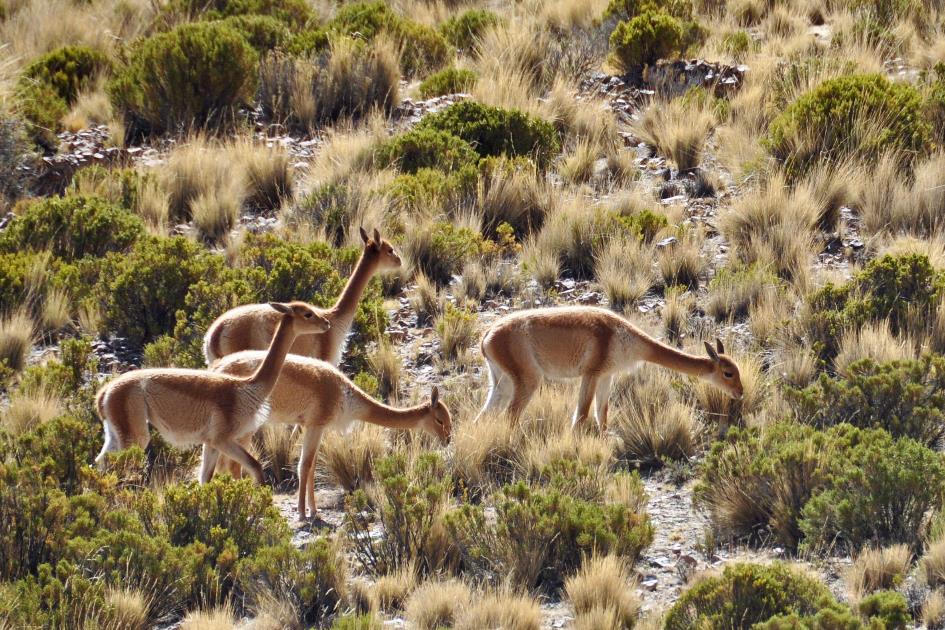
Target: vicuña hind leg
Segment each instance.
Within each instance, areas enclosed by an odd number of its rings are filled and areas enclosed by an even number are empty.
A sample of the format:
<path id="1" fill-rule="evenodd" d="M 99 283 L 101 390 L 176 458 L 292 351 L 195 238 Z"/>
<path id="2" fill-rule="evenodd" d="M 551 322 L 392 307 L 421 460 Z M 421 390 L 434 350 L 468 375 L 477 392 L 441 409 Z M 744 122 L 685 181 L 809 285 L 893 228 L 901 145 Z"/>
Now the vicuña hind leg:
<path id="1" fill-rule="evenodd" d="M 573 417 L 572 426 L 576 427 L 584 424 L 588 416 L 591 404 L 596 392 L 599 380 L 597 375 L 587 375 L 582 379 L 578 398 L 578 402 Z"/>
<path id="2" fill-rule="evenodd" d="M 517 421 L 521 416 L 534 394 L 537 390 L 540 383 L 540 379 L 539 375 L 533 372 L 519 373 L 513 381 L 514 385 L 514 391 L 511 403 L 508 408 L 508 415 L 510 420 Z"/>
<path id="3" fill-rule="evenodd" d="M 314 486 L 314 472 L 318 449 L 324 427 L 310 425 L 305 428 L 304 432 L 302 450 L 298 468 L 299 478 L 298 512 L 301 519 L 306 518 L 306 501 L 310 507 L 312 518 L 317 516 L 317 505 L 315 501 Z"/>
<path id="4" fill-rule="evenodd" d="M 143 449 L 147 447 L 150 441 L 150 435 L 148 429 L 149 411 L 144 394 L 136 385 L 126 384 L 115 387 L 106 394 L 102 406 L 105 441 L 103 448 L 95 460 L 100 469 L 105 466 L 105 457 L 108 452 L 115 452 L 136 444 Z"/>
<path id="5" fill-rule="evenodd" d="M 245 449 L 236 441 L 232 439 L 222 439 L 212 445 L 222 453 L 233 459 L 252 475 L 252 476 L 257 483 L 262 484 L 264 480 L 262 467 L 258 461 Z"/>
<path id="6" fill-rule="evenodd" d="M 508 405 L 513 393 L 513 387 L 512 378 L 494 364 L 491 360 L 487 359 L 487 363 L 489 371 L 490 387 L 485 404 L 475 419 L 476 423 L 483 415 L 497 413 L 504 407 Z"/>
<path id="7" fill-rule="evenodd" d="M 607 431 L 609 406 L 609 399 L 611 391 L 612 377 L 609 375 L 600 378 L 597 387 L 597 391 L 595 397 L 595 413 L 599 429 L 602 435 Z"/>
<path id="8" fill-rule="evenodd" d="M 201 484 L 208 483 L 212 477 L 219 457 L 219 451 L 210 445 L 205 443 L 202 450 L 202 455 L 201 466 L 199 476 L 199 480 Z"/>

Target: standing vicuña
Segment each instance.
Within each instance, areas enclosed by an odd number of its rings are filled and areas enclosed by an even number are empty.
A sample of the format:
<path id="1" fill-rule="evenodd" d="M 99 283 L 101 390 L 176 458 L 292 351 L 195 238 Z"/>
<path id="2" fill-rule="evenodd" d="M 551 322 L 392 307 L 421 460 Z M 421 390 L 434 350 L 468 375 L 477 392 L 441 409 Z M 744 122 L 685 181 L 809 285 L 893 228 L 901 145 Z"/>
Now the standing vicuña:
<path id="1" fill-rule="evenodd" d="M 345 341 L 353 323 L 361 297 L 367 285 L 375 273 L 400 267 L 401 260 L 388 241 L 381 239 L 378 229 L 374 229 L 373 240 L 362 227 L 360 232 L 364 245 L 364 250 L 335 305 L 329 309 L 308 306 L 327 319 L 332 327 L 324 334 L 308 334 L 300 336 L 291 348 L 291 353 L 322 359 L 337 365 L 340 361 Z M 222 356 L 245 350 L 262 350 L 268 347 L 278 321 L 278 315 L 264 304 L 251 304 L 234 308 L 220 315 L 210 326 L 204 338 L 204 355 L 209 367 Z"/>
<path id="2" fill-rule="evenodd" d="M 118 377 L 101 388 L 96 397 L 96 404 L 105 429 L 105 445 L 96 460 L 103 467 L 106 453 L 135 444 L 146 447 L 149 441 L 148 421 L 172 444 L 180 447 L 204 443 L 204 454 L 200 477 L 202 483 L 208 481 L 213 471 L 212 464 L 218 451 L 232 458 L 250 471 L 258 483 L 263 481 L 261 465 L 236 440 L 253 432 L 267 419 L 269 396 L 275 386 L 289 349 L 298 335 L 328 331 L 330 323 L 306 304 L 294 302 L 289 304 L 271 303 L 270 308 L 280 316 L 268 351 L 260 354 L 261 359 L 256 369 L 240 377 L 200 370 L 167 368 L 135 370 Z"/>
<path id="3" fill-rule="evenodd" d="M 270 398 L 270 421 L 304 426 L 303 446 L 298 466 L 299 481 L 298 510 L 301 518 L 305 517 L 307 500 L 314 518 L 316 511 L 314 488 L 314 470 L 318 447 L 324 429 L 330 427 L 343 430 L 356 420 L 396 429 L 409 429 L 420 428 L 438 437 L 444 444 L 449 442 L 451 431 L 451 414 L 439 398 L 438 389 L 433 387 L 430 402 L 409 408 L 397 409 L 374 400 L 336 368 L 324 361 L 293 355 L 287 358 L 280 378 Z M 250 374 L 263 359 L 263 352 L 247 351 L 226 356 L 213 367 L 215 371 L 236 376 Z"/>
<path id="4" fill-rule="evenodd" d="M 702 378 L 718 386 L 734 398 L 741 398 L 743 391 L 738 368 L 734 361 L 725 354 L 720 340 L 715 350 L 706 342 L 707 357 L 690 355 L 655 340 L 613 312 L 596 307 L 561 307 L 521 311 L 499 319 L 484 335 L 481 348 L 490 370 L 490 391 L 480 415 L 506 408 L 512 420 L 520 416 L 542 379 L 582 379 L 573 422 L 578 425 L 586 420 L 593 399 L 598 423 L 602 431 L 606 430 L 609 397 L 612 379 L 615 374 L 634 369 L 640 362 L 651 362 L 685 374 Z"/>

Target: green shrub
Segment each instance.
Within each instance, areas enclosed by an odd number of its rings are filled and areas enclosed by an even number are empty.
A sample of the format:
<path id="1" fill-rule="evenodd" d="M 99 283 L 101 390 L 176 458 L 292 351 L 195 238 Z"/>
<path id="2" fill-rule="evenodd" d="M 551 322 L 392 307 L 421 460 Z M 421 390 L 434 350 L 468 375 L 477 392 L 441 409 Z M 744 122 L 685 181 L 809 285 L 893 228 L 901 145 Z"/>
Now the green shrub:
<path id="1" fill-rule="evenodd" d="M 859 612 L 866 620 L 877 621 L 887 630 L 905 630 L 912 620 L 905 597 L 900 593 L 893 591 L 881 591 L 869 595 L 862 599 L 857 606 Z"/>
<path id="2" fill-rule="evenodd" d="M 926 120 L 930 123 L 936 142 L 941 145 L 945 140 L 945 63 L 939 62 L 934 67 L 930 73 L 925 73 L 923 77 L 924 81 L 924 113 Z"/>
<path id="3" fill-rule="evenodd" d="M 61 129 L 60 121 L 68 112 L 68 107 L 65 101 L 59 97 L 54 88 L 47 83 L 34 81 L 21 81 L 17 84 L 14 96 L 14 108 L 19 117 L 25 121 L 28 135 L 34 143 L 49 152 L 54 152 L 58 147 L 58 140 L 55 134 Z"/>
<path id="4" fill-rule="evenodd" d="M 134 168 L 119 168 L 113 169 L 97 165 L 93 165 L 81 169 L 75 173 L 67 190 L 67 194 L 93 196 L 100 197 L 129 211 L 133 211 L 137 208 L 142 195 L 148 186 L 157 187 L 157 182 L 154 173 L 149 171 L 140 171 Z"/>
<path id="5" fill-rule="evenodd" d="M 801 176 L 817 164 L 848 159 L 875 161 L 882 153 L 892 150 L 902 150 L 906 164 L 929 149 L 931 129 L 923 117 L 923 103 L 919 92 L 911 85 L 891 82 L 884 76 L 874 74 L 846 76 L 827 80 L 795 100 L 771 123 L 765 143 L 770 153 L 784 164 L 788 174 Z"/>
<path id="6" fill-rule="evenodd" d="M 833 359 L 839 350 L 839 342 L 845 330 L 858 328 L 867 322 L 889 319 L 893 333 L 898 333 L 904 330 L 911 318 L 926 316 L 934 311 L 945 284 L 945 276 L 933 267 L 927 256 L 918 253 L 899 256 L 888 255 L 871 261 L 846 284 L 839 286 L 828 284 L 809 297 L 809 312 L 804 323 L 816 351 L 825 359 Z"/>
<path id="7" fill-rule="evenodd" d="M 943 500 L 942 485 L 945 481 L 945 465 L 941 455 L 908 438 L 895 440 L 884 430 L 865 430 L 856 435 L 851 447 L 839 460 L 837 468 L 829 474 L 823 489 L 812 497 L 804 507 L 799 525 L 806 538 L 805 546 L 841 544 L 852 550 L 867 544 L 881 546 L 902 543 L 917 549 L 921 546 L 929 513 L 940 508 Z"/>
<path id="8" fill-rule="evenodd" d="M 119 336 L 126 337 L 134 347 L 138 347 L 174 330 L 177 310 L 185 308 L 185 301 L 191 286 L 202 280 L 213 283 L 222 281 L 226 275 L 223 258 L 209 253 L 196 243 L 181 237 L 168 238 L 154 238 L 141 240 L 131 252 L 124 256 L 113 255 L 106 259 L 101 280 L 96 295 L 102 305 L 105 322 L 109 330 Z"/>
<path id="9" fill-rule="evenodd" d="M 599 503 L 572 497 L 556 487 L 536 487 L 520 482 L 504 487 L 495 499 L 495 523 L 485 517 L 482 506 L 465 504 L 447 515 L 447 528 L 461 551 L 465 568 L 484 575 L 490 575 L 524 589 L 538 588 L 551 593 L 561 587 L 564 579 L 579 568 L 584 557 L 592 553 L 622 555 L 632 564 L 653 539 L 653 528 L 647 515 L 625 505 Z"/>
<path id="10" fill-rule="evenodd" d="M 456 48 L 467 51 L 475 49 L 479 40 L 488 29 L 501 23 L 501 18 L 496 14 L 488 10 L 472 9 L 450 18 L 440 26 L 440 31 L 449 43 Z"/>
<path id="11" fill-rule="evenodd" d="M 240 561 L 236 569 L 237 580 L 241 588 L 257 606 L 264 605 L 268 597 L 277 596 L 280 601 L 290 603 L 297 616 L 296 620 L 308 627 L 323 627 L 335 615 L 343 601 L 346 590 L 346 561 L 337 548 L 324 537 L 320 537 L 300 549 L 287 542 L 278 546 L 262 548 L 249 558 Z"/>
<path id="12" fill-rule="evenodd" d="M 205 20 L 215 20 L 235 16 L 252 16 L 257 15 L 270 16 L 286 23 L 290 26 L 297 28 L 304 26 L 315 18 L 311 5 L 304 0 L 172 0 L 162 10 L 167 17 L 182 16 L 188 21 Z"/>
<path id="13" fill-rule="evenodd" d="M 255 52 L 240 32 L 221 22 L 183 24 L 168 32 L 156 34 L 132 47 L 127 65 L 120 70 L 110 85 L 110 92 L 115 105 L 124 112 L 132 123 L 143 125 L 145 131 L 160 132 L 190 125 L 203 126 L 225 119 L 239 105 L 251 99 L 255 85 L 257 57 Z"/>
<path id="14" fill-rule="evenodd" d="M 28 141 L 25 126 L 18 119 L 0 116 L 0 201 L 13 201 L 22 195 L 29 187 L 29 172 L 26 168 L 32 163 L 31 148 Z"/>
<path id="15" fill-rule="evenodd" d="M 427 99 L 444 95 L 469 92 L 475 84 L 477 79 L 477 74 L 472 70 L 449 67 L 431 75 L 421 82 L 418 91 L 420 96 Z"/>
<path id="16" fill-rule="evenodd" d="M 647 12 L 668 14 L 678 19 L 685 20 L 691 19 L 693 11 L 691 0 L 610 0 L 603 15 L 605 19 L 617 19 L 626 21 Z"/>
<path id="17" fill-rule="evenodd" d="M 0 253 L 0 312 L 11 313 L 23 306 L 28 304 L 28 298 L 36 298 L 36 291 L 42 291 L 46 288 L 34 286 L 35 269 L 45 266 L 47 259 L 41 254 L 20 253 Z"/>
<path id="18" fill-rule="evenodd" d="M 0 252 L 49 251 L 55 256 L 69 261 L 87 256 L 101 257 L 108 253 L 125 251 L 144 234 L 144 228 L 140 218 L 99 198 L 80 196 L 68 196 L 43 199 L 30 204 L 9 225 L 0 235 Z"/>
<path id="19" fill-rule="evenodd" d="M 618 25 L 610 36 L 610 46 L 614 61 L 623 69 L 628 71 L 645 65 L 651 65 L 660 59 L 667 58 L 684 50 L 684 30 L 679 20 L 665 13 L 646 12 Z"/>
<path id="20" fill-rule="evenodd" d="M 705 578 L 686 590 L 667 614 L 664 626 L 665 630 L 688 630 L 694 628 L 725 628 L 735 630 L 748 630 L 779 615 L 815 616 L 824 609 L 843 610 L 824 585 L 812 577 L 781 563 L 767 565 L 744 563 L 728 564 L 720 576 Z M 807 626 L 790 625 L 794 628 Z"/>
<path id="21" fill-rule="evenodd" d="M 285 47 L 286 52 L 295 57 L 305 57 L 317 52 L 324 50 L 329 45 L 329 35 L 324 29 L 306 29 L 291 36 Z"/>
<path id="22" fill-rule="evenodd" d="M 864 428 L 883 428 L 895 438 L 910 437 L 931 447 L 939 446 L 945 436 L 945 356 L 928 355 L 919 360 L 878 363 L 866 358 L 851 365 L 846 375 L 834 378 L 822 374 L 818 382 L 801 391 L 788 390 L 788 396 L 794 407 L 796 416 L 802 421 L 821 427 L 845 423 Z"/>
<path id="23" fill-rule="evenodd" d="M 809 426 L 790 423 L 776 423 L 765 430 L 732 428 L 723 441 L 716 442 L 700 467 L 699 482 L 695 489 L 695 503 L 707 512 L 717 536 L 730 539 L 763 537 L 769 529 L 779 543 L 795 549 L 803 536 L 799 523 L 802 510 L 812 495 L 824 487 L 837 459 L 842 456 L 836 432 L 821 432 Z"/>
<path id="24" fill-rule="evenodd" d="M 65 46 L 51 51 L 41 56 L 26 67 L 23 72 L 23 77 L 28 80 L 50 86 L 58 96 L 68 105 L 73 105 L 79 92 L 91 78 L 100 73 L 106 72 L 110 67 L 110 61 L 101 51 L 85 46 Z"/>
<path id="25" fill-rule="evenodd" d="M 412 21 L 393 12 L 383 0 L 376 0 L 368 2 L 357 2 L 344 5 L 327 25 L 328 30 L 344 35 L 370 41 L 383 32 L 388 34 L 397 42 L 401 49 L 401 63 L 403 71 L 408 74 L 417 74 L 440 67 L 446 62 L 450 53 L 447 41 L 435 29 Z"/>
<path id="26" fill-rule="evenodd" d="M 401 172 L 414 173 L 423 168 L 435 168 L 445 171 L 452 171 L 475 165 L 478 161 L 478 154 L 469 143 L 447 132 L 431 129 L 415 129 L 396 136 L 380 145 L 374 155 L 380 167 L 396 166 Z"/>
<path id="27" fill-rule="evenodd" d="M 415 172 L 398 175 L 385 190 L 398 206 L 414 211 L 421 215 L 424 210 L 440 207 L 454 207 L 474 193 L 477 181 L 478 173 L 474 166 L 469 166 L 454 172 L 445 172 L 436 168 L 420 168 Z"/>
<path id="28" fill-rule="evenodd" d="M 494 107 L 471 101 L 464 101 L 450 106 L 444 110 L 424 117 L 416 128 L 420 130 L 437 130 L 452 134 L 468 142 L 481 156 L 518 155 L 531 156 L 539 166 L 545 166 L 558 152 L 560 148 L 556 130 L 550 123 L 520 111 Z"/>
<path id="29" fill-rule="evenodd" d="M 440 546 L 437 529 L 452 483 L 442 458 L 434 453 L 423 453 L 410 462 L 404 454 L 396 454 L 374 461 L 374 480 L 377 488 L 370 496 L 362 490 L 357 490 L 346 502 L 346 533 L 357 560 L 365 569 L 376 575 L 384 575 L 412 565 L 423 574 L 437 572 L 449 562 Z M 370 535 L 372 513 L 383 526 L 384 536 L 378 539 Z"/>
<path id="30" fill-rule="evenodd" d="M 725 35 L 721 42 L 721 49 L 734 59 L 740 61 L 744 59 L 747 55 L 756 45 L 749 34 L 745 31 L 735 31 Z"/>
<path id="31" fill-rule="evenodd" d="M 236 15 L 223 20 L 223 24 L 227 25 L 241 34 L 257 53 L 261 54 L 282 46 L 288 41 L 292 35 L 285 23 L 274 17 L 263 15 Z"/>

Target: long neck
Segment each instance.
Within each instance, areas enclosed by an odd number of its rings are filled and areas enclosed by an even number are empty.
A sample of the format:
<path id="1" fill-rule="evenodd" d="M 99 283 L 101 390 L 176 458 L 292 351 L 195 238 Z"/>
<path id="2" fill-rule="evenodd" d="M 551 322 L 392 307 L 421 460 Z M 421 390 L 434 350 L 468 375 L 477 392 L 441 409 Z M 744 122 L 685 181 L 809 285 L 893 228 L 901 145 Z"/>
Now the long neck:
<path id="1" fill-rule="evenodd" d="M 710 358 L 688 354 L 651 338 L 645 338 L 645 350 L 642 358 L 646 361 L 662 366 L 674 371 L 693 376 L 702 377 L 711 373 L 714 369 L 714 364 Z"/>
<path id="2" fill-rule="evenodd" d="M 360 415 L 359 420 L 392 429 L 412 429 L 417 427 L 429 412 L 429 405 L 420 405 L 413 407 L 398 409 L 379 402 L 357 390 L 356 394 L 359 399 Z"/>
<path id="3" fill-rule="evenodd" d="M 296 338 L 290 314 L 283 314 L 280 319 L 265 357 L 252 375 L 248 377 L 247 382 L 260 386 L 267 396 L 274 387 L 282 368 L 289 350 Z"/>
<path id="4" fill-rule="evenodd" d="M 341 293 L 336 303 L 331 309 L 334 320 L 353 320 L 359 302 L 369 282 L 375 271 L 375 258 L 366 249 L 359 259 L 352 273 Z"/>

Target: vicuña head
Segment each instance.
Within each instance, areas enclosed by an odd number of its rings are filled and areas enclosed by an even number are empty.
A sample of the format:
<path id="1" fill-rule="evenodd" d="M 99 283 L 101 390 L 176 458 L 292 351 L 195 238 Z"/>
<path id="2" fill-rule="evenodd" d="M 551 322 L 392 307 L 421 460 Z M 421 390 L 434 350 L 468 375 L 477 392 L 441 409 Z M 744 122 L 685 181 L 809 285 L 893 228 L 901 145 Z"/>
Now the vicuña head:
<path id="1" fill-rule="evenodd" d="M 724 347 L 721 340 L 716 338 L 716 349 L 706 340 L 705 347 L 709 357 L 713 363 L 713 371 L 702 378 L 712 383 L 727 393 L 733 399 L 740 400 L 743 396 L 743 386 L 740 379 L 740 373 L 737 365 L 733 359 L 725 354 Z"/>
<path id="2" fill-rule="evenodd" d="M 293 332 L 295 336 L 307 334 L 315 334 L 327 332 L 331 327 L 330 321 L 307 303 L 298 301 L 294 301 L 286 303 L 270 302 L 269 306 L 283 315 L 292 315 L 287 319 L 283 318 L 284 323 L 294 326 Z"/>
<path id="3" fill-rule="evenodd" d="M 449 410 L 439 397 L 438 386 L 432 388 L 429 406 L 429 413 L 423 419 L 420 425 L 426 432 L 438 438 L 443 445 L 449 444 L 451 437 L 451 415 Z"/>
<path id="4" fill-rule="evenodd" d="M 379 231 L 376 227 L 373 232 L 373 237 L 370 237 L 367 232 L 363 227 L 359 227 L 360 235 L 364 243 L 365 255 L 369 255 L 376 258 L 377 271 L 393 270 L 401 267 L 402 263 L 401 259 L 391 244 L 386 240 L 381 238 Z"/>

